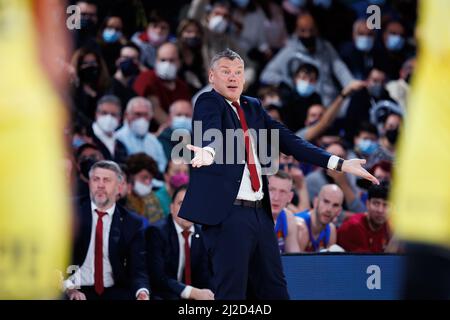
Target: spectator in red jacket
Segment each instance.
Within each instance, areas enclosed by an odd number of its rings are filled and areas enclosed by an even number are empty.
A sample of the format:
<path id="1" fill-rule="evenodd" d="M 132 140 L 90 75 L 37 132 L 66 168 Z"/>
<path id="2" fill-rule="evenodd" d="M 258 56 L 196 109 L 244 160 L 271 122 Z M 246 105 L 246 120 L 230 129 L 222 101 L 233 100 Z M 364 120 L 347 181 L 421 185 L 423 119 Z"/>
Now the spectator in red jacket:
<path id="1" fill-rule="evenodd" d="M 388 225 L 387 218 L 389 204 L 388 203 L 388 188 L 386 183 L 380 185 L 373 185 L 369 188 L 368 199 L 366 203 L 367 209 L 367 213 L 355 214 L 345 221 L 338 230 L 337 243 L 347 251 L 354 252 L 383 253 L 391 237 L 390 229 Z"/>

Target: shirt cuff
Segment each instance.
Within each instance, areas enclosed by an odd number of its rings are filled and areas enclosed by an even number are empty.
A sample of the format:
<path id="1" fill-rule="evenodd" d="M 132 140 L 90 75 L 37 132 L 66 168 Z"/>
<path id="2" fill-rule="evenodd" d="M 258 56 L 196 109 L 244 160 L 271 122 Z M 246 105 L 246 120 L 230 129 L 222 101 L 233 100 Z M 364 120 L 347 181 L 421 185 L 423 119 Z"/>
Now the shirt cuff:
<path id="1" fill-rule="evenodd" d="M 215 156 L 215 151 L 212 147 L 206 146 L 208 147 L 204 147 L 203 149 L 211 153 L 211 154 L 214 160 Z"/>
<path id="2" fill-rule="evenodd" d="M 191 292 L 193 288 L 192 286 L 188 285 L 182 290 L 181 295 L 180 295 L 182 299 L 189 299 L 190 297 Z"/>
<path id="3" fill-rule="evenodd" d="M 143 292 L 147 293 L 148 297 L 149 295 L 149 290 L 145 288 L 141 288 L 137 290 L 136 294 L 136 298 L 138 297 L 141 292 Z"/>
<path id="4" fill-rule="evenodd" d="M 76 285 L 75 284 L 71 279 L 68 279 L 63 281 L 63 291 L 65 292 L 69 289 L 76 289 Z"/>
<path id="5" fill-rule="evenodd" d="M 340 158 L 338 156 L 332 155 L 331 156 L 328 161 L 327 168 L 332 170 L 336 170 L 338 163 L 338 162 Z"/>

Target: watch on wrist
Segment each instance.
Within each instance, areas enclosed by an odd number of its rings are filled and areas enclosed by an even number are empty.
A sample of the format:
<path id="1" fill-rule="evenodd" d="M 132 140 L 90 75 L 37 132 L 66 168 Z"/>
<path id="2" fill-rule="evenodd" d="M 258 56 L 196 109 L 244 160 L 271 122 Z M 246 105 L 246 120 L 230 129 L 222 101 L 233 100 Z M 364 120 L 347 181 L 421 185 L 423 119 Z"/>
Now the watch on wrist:
<path id="1" fill-rule="evenodd" d="M 339 158 L 336 168 L 336 171 L 341 172 L 342 172 L 342 167 L 344 160 L 345 159 Z"/>

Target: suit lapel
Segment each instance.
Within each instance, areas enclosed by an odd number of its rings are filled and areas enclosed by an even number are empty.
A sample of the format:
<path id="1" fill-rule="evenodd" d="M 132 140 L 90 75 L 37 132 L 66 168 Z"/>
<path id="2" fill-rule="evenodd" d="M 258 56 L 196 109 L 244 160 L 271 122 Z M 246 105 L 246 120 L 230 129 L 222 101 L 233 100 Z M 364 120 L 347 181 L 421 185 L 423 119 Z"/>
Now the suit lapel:
<path id="1" fill-rule="evenodd" d="M 122 225 L 123 221 L 123 217 L 121 213 L 121 211 L 117 205 L 116 205 L 111 224 L 109 238 L 109 256 L 111 261 L 113 257 L 118 257 L 118 255 L 113 253 L 117 252 L 120 238 Z"/>
<path id="2" fill-rule="evenodd" d="M 174 272 L 176 276 L 178 271 L 179 257 L 179 244 L 178 237 L 172 215 L 168 215 L 168 225 L 169 223 L 168 234 L 169 248 L 171 248 L 171 252 L 172 251 L 170 255 L 171 265 L 172 272 Z"/>
<path id="3" fill-rule="evenodd" d="M 198 254 L 202 251 L 200 250 L 201 240 L 201 236 L 199 232 L 199 227 L 196 225 L 194 225 L 195 229 L 193 236 L 192 234 L 191 243 L 191 265 L 192 269 L 195 262 L 195 261 L 199 261 Z"/>

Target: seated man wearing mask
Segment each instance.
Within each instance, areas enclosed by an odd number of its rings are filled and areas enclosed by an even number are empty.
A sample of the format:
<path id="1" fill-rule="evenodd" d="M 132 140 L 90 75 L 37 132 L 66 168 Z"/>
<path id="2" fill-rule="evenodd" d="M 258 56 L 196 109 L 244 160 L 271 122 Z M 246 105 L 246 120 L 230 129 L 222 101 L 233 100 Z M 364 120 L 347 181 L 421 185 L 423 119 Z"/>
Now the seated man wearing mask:
<path id="1" fill-rule="evenodd" d="M 127 156 L 127 149 L 123 143 L 116 138 L 115 131 L 119 126 L 121 119 L 121 105 L 120 101 L 116 96 L 110 95 L 104 95 L 98 102 L 95 116 L 96 118 L 91 127 L 88 134 L 92 137 L 94 143 L 103 155 L 104 159 L 109 160 L 113 160 L 119 164 L 123 164 Z"/>
<path id="2" fill-rule="evenodd" d="M 141 152 L 145 153 L 156 161 L 160 172 L 164 171 L 167 163 L 167 160 L 160 142 L 158 140 L 153 134 L 149 133 L 149 126 L 153 116 L 153 110 L 151 102 L 148 99 L 140 97 L 135 97 L 129 101 L 125 113 L 125 119 L 123 127 L 117 131 L 116 135 L 117 139 L 125 145 L 129 154 L 131 155 Z"/>
<path id="3" fill-rule="evenodd" d="M 175 44 L 168 42 L 161 45 L 158 49 L 156 59 L 155 68 L 141 73 L 136 79 L 133 86 L 138 95 L 149 98 L 152 102 L 155 113 L 154 117 L 157 123 L 161 124 L 167 121 L 169 106 L 175 101 L 180 99 L 191 100 L 191 93 L 185 81 L 180 78 L 177 74 L 181 64 L 178 49 Z"/>
<path id="4" fill-rule="evenodd" d="M 124 106 L 134 97 L 138 94 L 133 90 L 132 86 L 136 78 L 140 72 L 147 70 L 139 61 L 140 52 L 138 47 L 130 43 L 122 47 L 120 51 L 120 55 L 116 62 L 116 69 L 108 92 L 117 96 L 121 101 Z"/>
<path id="5" fill-rule="evenodd" d="M 315 65 L 308 63 L 301 63 L 293 73 L 292 79 L 294 83 L 294 87 L 284 81 L 280 85 L 280 92 L 283 108 L 281 109 L 283 118 L 287 127 L 294 132 L 302 128 L 306 117 L 307 110 L 312 105 L 323 103 L 319 95 L 316 91 L 316 86 L 319 76 L 319 70 Z"/>
<path id="6" fill-rule="evenodd" d="M 169 111 L 169 119 L 165 124 L 161 125 L 159 130 L 158 139 L 162 146 L 164 150 L 165 155 L 167 159 L 170 159 L 172 150 L 180 141 L 176 139 L 172 141 L 172 135 L 174 130 L 181 129 L 185 129 L 185 135 L 181 131 L 177 133 L 177 137 L 181 139 L 190 138 L 190 134 L 192 131 L 192 119 L 193 109 L 190 101 L 186 100 L 178 100 L 171 104 Z M 178 135 L 178 133 L 182 135 Z"/>

